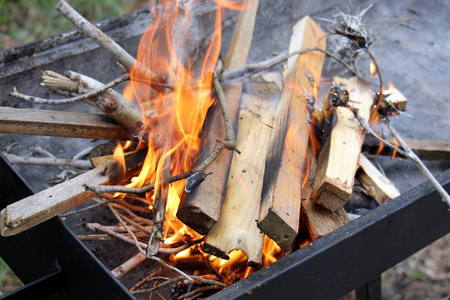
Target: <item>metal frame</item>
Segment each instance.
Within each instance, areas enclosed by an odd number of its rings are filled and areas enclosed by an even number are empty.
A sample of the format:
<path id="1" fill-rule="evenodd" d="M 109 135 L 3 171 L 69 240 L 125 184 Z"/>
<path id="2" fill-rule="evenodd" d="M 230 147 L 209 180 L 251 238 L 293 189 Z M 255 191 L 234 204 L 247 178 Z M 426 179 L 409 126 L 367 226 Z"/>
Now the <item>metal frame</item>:
<path id="1" fill-rule="evenodd" d="M 401 196 L 333 232 L 294 252 L 288 256 L 240 281 L 208 298 L 212 300 L 231 299 L 336 299 L 359 287 L 357 295 L 364 299 L 381 299 L 381 273 L 450 232 L 450 211 L 430 183 L 426 182 L 405 193 Z M 438 176 L 439 181 L 443 184 L 447 191 L 450 190 L 450 169 Z"/>
<path id="2" fill-rule="evenodd" d="M 60 220 L 56 217 L 20 234 L 9 237 L 0 237 L 0 255 L 23 282 L 25 286 L 0 298 L 9 300 L 14 299 L 136 299 L 128 291 L 104 266 L 69 230 Z M 0 155 L 0 210 L 9 204 L 33 194 L 32 190 L 25 182 L 12 168 L 2 155 Z"/>

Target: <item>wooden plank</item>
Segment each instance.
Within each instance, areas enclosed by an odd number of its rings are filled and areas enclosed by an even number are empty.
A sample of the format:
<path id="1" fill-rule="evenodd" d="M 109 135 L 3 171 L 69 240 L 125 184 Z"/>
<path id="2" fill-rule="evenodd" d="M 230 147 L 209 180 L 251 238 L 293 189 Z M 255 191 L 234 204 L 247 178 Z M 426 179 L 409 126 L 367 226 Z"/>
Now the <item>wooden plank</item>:
<path id="1" fill-rule="evenodd" d="M 360 154 L 359 159 L 360 168 L 357 173 L 356 177 L 364 188 L 366 194 L 374 198 L 380 205 L 390 200 L 400 196 L 400 193 L 392 182 L 384 175 L 371 163 L 369 159 L 362 154 Z"/>
<path id="2" fill-rule="evenodd" d="M 0 133 L 32 135 L 41 135 L 82 138 L 95 139 L 120 140 L 125 140 L 129 139 L 129 135 L 126 130 L 108 117 L 102 114 L 80 113 L 45 110 L 31 109 L 19 109 L 4 107 L 0 107 Z"/>
<path id="3" fill-rule="evenodd" d="M 222 203 L 232 157 L 232 151 L 224 150 L 219 156 L 204 172 L 214 174 L 207 177 L 205 182 L 182 199 L 176 216 L 189 227 L 202 234 L 206 234 L 212 226 L 218 220 Z M 252 40 L 256 16 L 259 0 L 248 1 L 251 5 L 250 9 L 242 11 L 239 16 L 227 54 L 224 64 L 224 69 L 245 65 Z M 209 111 L 202 135 L 202 139 L 207 141 L 202 150 L 203 156 L 199 161 L 209 154 L 214 147 L 216 140 L 226 138 L 225 129 L 222 112 L 217 102 Z M 227 86 L 225 90 L 225 96 L 233 123 L 237 126 L 236 122 L 240 104 L 240 100 L 243 87 L 241 81 Z"/>
<path id="4" fill-rule="evenodd" d="M 8 206 L 0 212 L 0 218 L 1 236 L 8 236 L 14 235 L 37 225 L 63 212 L 81 204 L 95 196 L 92 191 L 88 191 L 84 188 L 84 184 L 94 185 L 115 184 L 119 183 L 127 176 L 136 172 L 135 168 L 141 164 L 145 156 L 144 151 L 140 151 L 126 160 L 127 170 L 114 162 L 96 168 L 78 176 L 70 180 L 59 184 L 33 195 L 23 199 Z"/>
<path id="5" fill-rule="evenodd" d="M 360 152 L 365 136 L 365 132 L 360 125 L 354 116 L 353 112 L 347 107 L 337 107 L 334 112 L 334 118 L 336 123 L 332 129 L 329 137 L 320 151 L 317 173 L 313 188 L 314 193 L 312 199 L 317 203 L 335 212 L 342 208 L 351 195 Z M 349 91 L 349 100 L 348 105 L 357 109 L 362 119 L 368 121 L 370 117 L 370 111 L 373 104 L 374 97 L 374 93 L 371 89 L 369 83 L 357 77 L 348 80 L 337 78 L 333 80 Z M 328 111 L 330 112 L 335 109 L 332 108 Z"/>
<path id="6" fill-rule="evenodd" d="M 227 254 L 233 250 L 242 250 L 247 256 L 249 266 L 259 266 L 262 262 L 262 251 L 264 235 L 258 228 L 256 222 L 259 212 L 265 165 L 265 159 L 269 145 L 275 108 L 269 101 L 246 95 L 243 95 L 243 107 L 240 111 L 239 120 L 239 130 L 237 136 L 237 147 L 241 150 L 241 154 L 235 154 L 232 161 L 224 200 L 219 219 L 213 226 L 206 237 L 203 251 L 225 259 L 229 258 Z"/>
<path id="7" fill-rule="evenodd" d="M 285 83 L 282 95 L 277 108 L 271 145 L 266 163 L 266 169 L 261 208 L 259 216 L 258 227 L 284 250 L 288 249 L 297 235 L 299 225 L 301 202 L 302 171 L 304 166 L 309 136 L 311 115 L 310 107 L 317 92 L 324 61 L 324 53 L 310 52 L 297 57 L 291 58 L 288 62 L 288 67 L 285 73 Z M 290 52 L 305 48 L 317 46 L 324 49 L 326 45 L 325 34 L 313 20 L 307 16 L 298 22 L 295 26 L 290 45 Z"/>

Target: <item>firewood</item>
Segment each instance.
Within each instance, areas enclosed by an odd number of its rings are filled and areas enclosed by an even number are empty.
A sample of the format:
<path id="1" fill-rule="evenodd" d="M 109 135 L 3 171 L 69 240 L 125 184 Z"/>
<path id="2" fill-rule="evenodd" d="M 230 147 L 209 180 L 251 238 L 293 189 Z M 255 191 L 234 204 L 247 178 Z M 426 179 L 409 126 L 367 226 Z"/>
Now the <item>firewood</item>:
<path id="1" fill-rule="evenodd" d="M 234 250 L 242 250 L 247 256 L 249 265 L 257 266 L 262 263 L 263 234 L 258 228 L 256 222 L 259 211 L 265 164 L 265 159 L 269 144 L 272 128 L 274 109 L 263 100 L 246 95 L 243 100 L 246 105 L 241 108 L 239 119 L 239 129 L 237 137 L 237 146 L 242 152 L 233 156 L 222 209 L 218 221 L 213 226 L 206 237 L 203 249 L 206 252 L 222 258 L 228 259 L 228 253 Z"/>
<path id="2" fill-rule="evenodd" d="M 301 203 L 301 189 L 302 181 L 301 176 L 304 164 L 309 136 L 311 116 L 310 108 L 313 104 L 313 98 L 318 89 L 324 58 L 324 54 L 320 52 L 307 52 L 298 57 L 293 57 L 288 60 L 288 68 L 285 72 L 285 84 L 282 96 L 278 105 L 275 117 L 274 131 L 266 164 L 266 170 L 261 208 L 259 216 L 258 227 L 278 244 L 283 250 L 287 250 L 297 235 L 298 231 Z M 324 49 L 326 44 L 325 34 L 313 20 L 307 16 L 295 25 L 290 47 L 290 52 L 300 49 L 317 46 Z"/>
<path id="3" fill-rule="evenodd" d="M 374 198 L 380 205 L 390 200 L 400 196 L 400 192 L 396 189 L 395 185 L 374 166 L 369 160 L 369 159 L 362 154 L 360 154 L 359 159 L 360 169 L 358 170 L 356 178 L 357 178 L 365 190 L 366 194 Z"/>
<path id="4" fill-rule="evenodd" d="M 97 139 L 120 140 L 127 140 L 129 137 L 128 133 L 119 125 L 106 116 L 101 114 L 82 113 L 55 111 L 32 109 L 19 109 L 4 107 L 0 107 L 0 132 L 13 134 L 42 135 L 80 138 Z"/>
<path id="5" fill-rule="evenodd" d="M 318 168 L 315 182 L 313 188 L 313 195 L 312 199 L 317 203 L 335 212 L 342 208 L 351 195 L 360 152 L 364 140 L 365 132 L 351 110 L 347 107 L 340 106 L 335 109 L 334 116 L 336 123 L 332 129 L 331 133 L 321 149 L 319 157 Z M 374 99 L 374 94 L 370 87 L 369 83 L 357 77 L 348 80 L 336 78 L 334 81 L 339 84 L 349 92 L 349 98 L 348 105 L 358 110 L 360 116 L 367 123 L 370 117 L 370 112 Z"/>
<path id="6" fill-rule="evenodd" d="M 306 200 L 302 202 L 303 215 L 305 219 L 307 228 L 311 238 L 314 241 L 319 238 L 328 234 L 333 231 L 350 222 L 350 220 L 345 212 L 344 208 L 340 208 L 335 213 L 315 203 L 309 199 Z"/>
<path id="7" fill-rule="evenodd" d="M 86 184 L 114 184 L 120 182 L 127 176 L 135 172 L 137 166 L 141 164 L 145 154 L 142 150 L 134 155 L 126 159 L 127 170 L 115 162 L 93 169 L 70 180 L 59 184 L 7 206 L 0 214 L 0 223 L 2 236 L 7 236 L 14 235 L 37 225 L 63 212 L 81 204 L 89 200 L 95 196 L 94 192 L 86 190 L 83 185 Z"/>
<path id="8" fill-rule="evenodd" d="M 419 158 L 423 160 L 442 161 L 450 161 L 450 142 L 445 141 L 433 140 L 420 140 L 404 139 L 405 141 Z M 379 141 L 371 136 L 366 136 L 363 148 L 370 154 L 374 154 L 378 151 L 379 145 Z M 385 146 L 379 154 L 382 155 L 392 155 L 392 149 L 386 146 Z M 393 139 L 386 139 L 390 142 L 393 143 Z"/>
<path id="9" fill-rule="evenodd" d="M 203 172 L 208 173 L 213 173 L 213 175 L 207 177 L 206 181 L 182 199 L 178 210 L 177 217 L 189 227 L 202 234 L 206 234 L 212 226 L 218 220 L 223 199 L 226 182 L 233 153 L 230 151 L 222 151 L 221 155 Z M 250 9 L 242 11 L 239 16 L 224 64 L 224 68 L 229 68 L 244 65 L 249 51 L 252 38 L 258 4 L 259 0 L 249 1 L 252 4 Z M 215 147 L 215 140 L 225 137 L 225 128 L 221 109 L 217 102 L 210 110 L 204 126 L 204 130 L 202 134 L 202 139 L 207 141 L 202 150 L 205 156 Z M 242 91 L 242 83 L 239 82 L 227 87 L 225 91 L 225 95 L 232 121 L 236 125 L 237 116 L 240 104 L 240 99 Z M 201 157 L 198 161 L 201 162 L 205 157 Z"/>

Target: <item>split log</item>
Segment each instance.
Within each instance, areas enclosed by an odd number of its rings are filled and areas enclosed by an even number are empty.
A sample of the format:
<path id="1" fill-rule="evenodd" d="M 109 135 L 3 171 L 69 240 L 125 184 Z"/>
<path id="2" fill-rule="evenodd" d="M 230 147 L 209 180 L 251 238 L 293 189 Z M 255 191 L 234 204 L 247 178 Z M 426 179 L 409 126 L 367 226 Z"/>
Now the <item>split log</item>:
<path id="1" fill-rule="evenodd" d="M 307 181 L 305 186 L 302 190 L 302 207 L 301 222 L 302 226 L 306 226 L 310 236 L 313 241 L 337 229 L 346 224 L 350 221 L 344 209 L 342 208 L 335 213 L 315 203 L 310 198 L 312 192 L 312 188 L 315 180 L 317 168 L 317 162 L 312 150 L 309 147 L 307 156 L 308 162 L 308 168 L 309 172 Z"/>
<path id="2" fill-rule="evenodd" d="M 181 221 L 194 230 L 202 234 L 206 234 L 209 230 L 218 220 L 222 203 L 231 160 L 233 155 L 233 151 L 222 151 L 221 155 L 203 172 L 215 174 L 212 176 L 208 176 L 206 181 L 182 199 L 177 214 L 177 216 Z M 241 66 L 245 64 L 251 44 L 259 0 L 247 1 L 251 4 L 251 8 L 240 13 L 227 54 L 224 64 L 225 69 Z M 221 109 L 217 102 L 211 108 L 205 121 L 204 130 L 202 134 L 202 139 L 207 141 L 202 150 L 205 156 L 200 158 L 197 162 L 201 162 L 212 150 L 215 146 L 216 140 L 224 138 L 226 132 Z M 240 100 L 242 91 L 242 83 L 240 82 L 229 86 L 225 90 L 225 96 L 232 121 L 235 127 L 240 104 Z"/>
<path id="3" fill-rule="evenodd" d="M 235 154 L 232 161 L 223 205 L 218 221 L 212 227 L 205 240 L 203 251 L 228 260 L 228 253 L 234 250 L 242 250 L 247 256 L 249 266 L 259 266 L 262 262 L 262 251 L 264 235 L 258 228 L 256 222 L 259 212 L 266 156 L 269 144 L 272 128 L 274 109 L 265 101 L 247 95 L 243 100 L 245 104 L 241 109 L 239 117 L 239 130 L 237 136 L 237 148 L 241 150 L 241 154 Z"/>
<path id="4" fill-rule="evenodd" d="M 303 214 L 308 231 L 312 240 L 314 241 L 319 238 L 328 234 L 333 231 L 350 222 L 350 220 L 343 208 L 338 209 L 337 212 L 333 212 L 315 203 L 309 199 L 302 202 L 302 206 Z"/>
<path id="5" fill-rule="evenodd" d="M 81 138 L 96 139 L 119 140 L 125 140 L 129 139 L 129 134 L 119 125 L 106 116 L 101 114 L 81 113 L 55 111 L 32 109 L 19 109 L 4 107 L 0 107 L 0 132 L 11 134 L 40 135 Z"/>
<path id="6" fill-rule="evenodd" d="M 374 166 L 369 160 L 369 159 L 362 154 L 360 154 L 359 159 L 360 168 L 357 173 L 356 177 L 364 188 L 366 194 L 374 198 L 380 205 L 390 200 L 400 196 L 400 192 L 396 189 L 395 185 Z"/>
<path id="7" fill-rule="evenodd" d="M 301 196 L 302 174 L 307 148 L 311 123 L 311 110 L 318 87 L 324 61 L 324 54 L 320 52 L 309 52 L 297 57 L 293 57 L 288 60 L 288 67 L 285 73 L 285 83 L 282 95 L 277 108 L 274 125 L 274 131 L 267 160 L 261 208 L 258 221 L 258 227 L 268 236 L 272 239 L 285 251 L 290 247 L 298 232 L 301 204 Z M 325 34 L 313 20 L 307 16 L 298 22 L 295 26 L 290 45 L 290 52 L 311 47 L 325 48 L 326 43 Z"/>
<path id="8" fill-rule="evenodd" d="M 115 162 L 93 169 L 70 180 L 59 184 L 33 195 L 23 199 L 8 206 L 0 212 L 0 223 L 2 236 L 9 236 L 14 235 L 37 225 L 59 214 L 83 203 L 91 199 L 95 196 L 94 192 L 86 190 L 83 185 L 88 184 L 100 185 L 101 184 L 117 184 L 136 171 L 136 169 L 142 162 L 145 156 L 144 151 L 140 151 L 126 160 L 127 170 Z"/>
<path id="9" fill-rule="evenodd" d="M 365 135 L 365 131 L 361 127 L 358 121 L 354 116 L 353 112 L 347 107 L 336 107 L 333 118 L 337 121 L 320 151 L 318 167 L 316 178 L 313 188 L 314 193 L 312 198 L 316 203 L 325 207 L 334 212 L 340 210 L 348 200 L 352 192 L 359 156 Z M 349 92 L 349 98 L 348 105 L 358 110 L 361 118 L 368 122 L 374 100 L 374 94 L 370 87 L 369 83 L 358 77 L 350 79 L 334 79 L 335 82 L 339 84 Z"/>

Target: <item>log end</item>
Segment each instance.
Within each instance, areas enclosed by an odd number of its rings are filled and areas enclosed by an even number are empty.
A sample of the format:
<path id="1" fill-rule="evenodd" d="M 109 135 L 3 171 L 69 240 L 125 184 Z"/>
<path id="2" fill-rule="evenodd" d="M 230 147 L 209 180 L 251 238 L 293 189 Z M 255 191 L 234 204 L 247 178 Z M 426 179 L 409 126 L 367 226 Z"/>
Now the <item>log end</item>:
<path id="1" fill-rule="evenodd" d="M 12 220 L 9 212 L 8 207 L 7 207 L 0 212 L 0 219 L 1 235 L 4 237 L 12 236 L 17 234 L 30 228 L 38 224 L 37 222 L 36 224 L 32 222 L 28 224 L 24 224 L 24 220 L 21 218 L 17 218 L 13 220 Z"/>
<path id="2" fill-rule="evenodd" d="M 287 251 L 293 242 L 296 237 L 298 233 L 298 228 L 294 228 L 285 222 L 276 212 L 272 210 L 267 214 L 265 218 L 258 223 L 258 228 L 270 238 L 275 241 L 282 250 Z M 299 220 L 298 216 L 296 219 Z"/>
<path id="3" fill-rule="evenodd" d="M 339 188 L 334 183 L 324 182 L 314 194 L 313 193 L 312 199 L 318 204 L 324 207 L 333 212 L 337 212 L 339 210 L 343 207 L 350 197 L 351 193 L 351 189 L 345 188 Z"/>
<path id="4" fill-rule="evenodd" d="M 325 208 L 311 201 L 307 200 L 302 202 L 302 206 L 307 227 L 309 234 L 313 241 L 317 240 L 319 238 L 328 234 L 346 224 L 350 222 L 350 220 L 347 215 L 343 207 L 336 212 L 332 212 Z"/>
<path id="5" fill-rule="evenodd" d="M 187 203 L 181 203 L 178 210 L 177 214 L 177 218 L 190 228 L 203 235 L 206 235 L 214 224 L 217 222 L 217 219 L 212 218 L 210 215 L 203 211 L 201 207 L 188 205 Z"/>
<path id="6" fill-rule="evenodd" d="M 230 258 L 227 253 L 226 253 L 220 249 L 212 245 L 205 242 L 202 249 L 204 252 L 208 253 L 223 259 L 229 260 Z"/>

